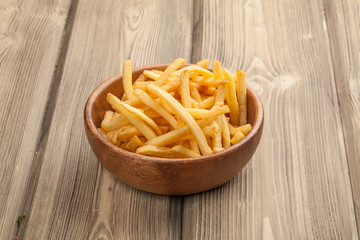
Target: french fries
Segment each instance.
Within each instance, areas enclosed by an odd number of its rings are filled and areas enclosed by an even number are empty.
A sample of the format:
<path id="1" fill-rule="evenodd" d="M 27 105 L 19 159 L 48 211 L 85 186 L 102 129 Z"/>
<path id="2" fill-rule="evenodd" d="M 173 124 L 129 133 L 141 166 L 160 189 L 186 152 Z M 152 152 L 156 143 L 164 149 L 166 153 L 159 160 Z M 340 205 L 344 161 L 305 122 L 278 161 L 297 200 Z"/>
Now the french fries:
<path id="1" fill-rule="evenodd" d="M 219 61 L 214 61 L 212 72 L 207 69 L 210 62 L 207 58 L 194 65 L 183 66 L 186 60 L 180 58 L 175 60 L 163 71 L 152 69 L 143 71 L 133 84 L 132 79 L 132 60 L 125 61 L 123 65 L 123 83 L 124 95 L 119 98 L 111 93 L 107 94 L 107 100 L 114 110 L 106 110 L 100 125 L 99 132 L 104 138 L 120 148 L 148 156 L 172 158 L 194 158 L 222 151 L 241 141 L 251 130 L 251 125 L 247 123 L 246 76 L 243 71 L 237 70 L 235 74 L 231 74 L 226 68 L 222 67 Z"/>

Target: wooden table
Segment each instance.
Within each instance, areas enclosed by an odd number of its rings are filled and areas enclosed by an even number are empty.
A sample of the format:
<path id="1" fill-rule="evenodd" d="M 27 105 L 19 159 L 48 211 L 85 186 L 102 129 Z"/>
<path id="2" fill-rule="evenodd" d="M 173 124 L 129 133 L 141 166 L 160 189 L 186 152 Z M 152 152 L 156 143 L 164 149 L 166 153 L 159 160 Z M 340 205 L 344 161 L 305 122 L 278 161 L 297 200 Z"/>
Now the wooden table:
<path id="1" fill-rule="evenodd" d="M 295 1 L 291 0 L 206 1 L 194 0 L 173 1 L 167 0 L 136 1 L 114 0 L 66 0 L 58 1 L 36 0 L 0 0 L 0 157 L 0 239 L 13 239 L 15 235 L 22 239 L 358 239 L 360 217 L 360 2 L 356 0 Z M 213 190 L 189 196 L 160 196 L 136 190 L 120 182 L 99 164 L 86 139 L 83 124 L 83 112 L 85 101 L 94 88 L 107 78 L 119 72 L 123 61 L 132 57 L 135 67 L 149 64 L 170 62 L 179 56 L 192 63 L 205 58 L 220 61 L 231 70 L 242 69 L 247 72 L 249 85 L 254 88 L 261 98 L 265 109 L 265 122 L 263 136 L 256 153 L 245 169 L 229 182 Z M 21 225 L 16 222 L 19 215 L 26 215 Z"/>

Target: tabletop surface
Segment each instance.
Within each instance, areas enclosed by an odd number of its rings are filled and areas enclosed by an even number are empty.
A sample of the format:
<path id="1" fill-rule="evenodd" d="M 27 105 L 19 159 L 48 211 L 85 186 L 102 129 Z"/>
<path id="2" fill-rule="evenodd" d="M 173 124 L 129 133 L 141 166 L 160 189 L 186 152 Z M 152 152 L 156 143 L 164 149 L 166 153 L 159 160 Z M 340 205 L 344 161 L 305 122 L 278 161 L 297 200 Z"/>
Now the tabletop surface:
<path id="1" fill-rule="evenodd" d="M 172 1 L 168 0 L 135 1 L 117 0 L 100 1 L 94 0 L 0 0 L 0 157 L 0 239 L 131 239 L 358 239 L 360 218 L 360 30 L 360 1 L 322 0 L 318 1 L 284 0 L 235 0 L 231 1 L 195 0 Z M 249 85 L 259 94 L 264 106 L 265 119 L 262 139 L 256 152 L 247 166 L 231 181 L 213 190 L 188 196 L 161 196 L 140 191 L 124 184 L 115 178 L 99 164 L 86 139 L 83 123 L 84 105 L 90 93 L 105 79 L 120 72 L 123 61 L 132 58 L 134 67 L 158 63 L 167 63 L 179 57 L 193 63 L 203 59 L 220 60 L 223 65 L 231 70 L 242 69 L 247 73 Z M 22 215 L 26 215 L 21 223 L 16 220 Z"/>

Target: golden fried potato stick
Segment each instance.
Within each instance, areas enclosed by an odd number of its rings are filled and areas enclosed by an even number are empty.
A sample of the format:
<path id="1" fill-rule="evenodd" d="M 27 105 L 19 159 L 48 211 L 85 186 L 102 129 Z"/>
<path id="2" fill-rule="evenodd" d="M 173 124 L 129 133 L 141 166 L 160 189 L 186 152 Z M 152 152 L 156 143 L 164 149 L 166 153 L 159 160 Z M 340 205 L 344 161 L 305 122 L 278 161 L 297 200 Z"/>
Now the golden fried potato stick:
<path id="1" fill-rule="evenodd" d="M 207 69 L 208 65 L 209 65 L 210 61 L 209 59 L 206 59 L 199 61 L 195 64 L 203 68 Z"/>
<path id="2" fill-rule="evenodd" d="M 183 157 L 179 154 L 174 152 L 172 152 L 170 148 L 166 147 L 157 146 L 149 145 L 144 145 L 144 146 L 137 148 L 136 153 L 150 156 L 159 157 L 176 158 L 178 158 Z"/>
<path id="3" fill-rule="evenodd" d="M 192 86 L 190 86 L 190 94 L 193 99 L 198 103 L 202 102 L 202 99 L 199 93 L 197 88 Z"/>
<path id="4" fill-rule="evenodd" d="M 100 128 L 98 128 L 99 133 L 106 139 L 109 141 L 110 141 L 110 139 L 107 135 L 104 129 Z"/>
<path id="5" fill-rule="evenodd" d="M 129 112 L 121 105 L 121 101 L 115 96 L 108 92 L 107 96 L 107 100 L 114 109 L 128 119 L 130 122 L 132 124 L 149 140 L 156 138 L 157 136 L 149 126 L 145 124 L 145 122 L 139 119 L 133 114 Z"/>
<path id="6" fill-rule="evenodd" d="M 213 96 L 209 96 L 211 97 L 208 97 L 199 103 L 199 108 L 206 109 L 210 108 L 214 105 L 215 101 L 215 97 Z"/>
<path id="7" fill-rule="evenodd" d="M 241 71 L 242 70 L 237 70 L 236 73 L 237 84 L 236 89 L 237 93 L 237 97 L 240 110 L 240 118 L 239 125 L 243 125 L 247 123 L 247 101 L 246 82 L 246 76 L 245 72 Z"/>
<path id="8" fill-rule="evenodd" d="M 153 80 L 157 80 L 159 78 L 161 74 L 153 72 L 153 71 L 148 70 L 144 70 L 143 73 L 146 77 Z"/>
<path id="9" fill-rule="evenodd" d="M 235 125 L 239 125 L 240 118 L 240 114 L 239 107 L 236 94 L 236 90 L 234 80 L 230 72 L 225 68 L 223 68 L 223 72 L 225 76 L 229 81 L 230 79 L 230 83 L 226 85 L 227 90 L 226 95 L 226 100 L 228 105 L 230 109 L 230 123 Z"/>
<path id="10" fill-rule="evenodd" d="M 121 131 L 122 127 L 115 129 L 111 131 L 106 132 L 107 135 L 111 142 L 112 137 L 116 134 L 117 134 L 118 131 Z"/>
<path id="11" fill-rule="evenodd" d="M 123 84 L 123 88 L 126 95 L 129 100 L 136 100 L 136 98 L 133 94 L 133 90 L 132 73 L 132 61 L 131 59 L 126 61 L 123 64 L 123 80 L 122 78 Z"/>
<path id="12" fill-rule="evenodd" d="M 229 80 L 225 79 L 207 78 L 201 77 L 203 76 L 198 76 L 197 78 L 193 79 L 193 83 L 194 82 L 200 85 L 205 86 L 214 87 L 218 87 L 229 83 Z"/>
<path id="13" fill-rule="evenodd" d="M 227 148 L 231 146 L 231 144 L 230 140 L 231 140 L 230 136 L 229 123 L 228 123 L 226 118 L 225 115 L 221 115 L 221 123 L 222 137 L 222 143 L 224 148 Z"/>
<path id="14" fill-rule="evenodd" d="M 184 140 L 192 138 L 194 136 L 190 134 L 191 132 L 190 128 L 186 125 L 182 127 L 168 132 L 160 136 L 145 143 L 145 145 L 150 144 L 148 145 L 164 146 L 175 142 L 179 140 Z M 204 127 L 209 124 L 214 120 L 212 119 L 207 119 L 205 120 L 201 120 L 197 121 L 197 123 L 200 127 Z M 190 136 L 185 138 L 182 138 L 186 135 Z"/>
<path id="15" fill-rule="evenodd" d="M 205 109 L 187 108 L 186 107 L 186 111 L 194 118 L 197 119 L 202 119 L 216 117 L 223 114 L 229 113 L 230 111 L 229 107 L 226 105 L 219 107 L 213 107 L 213 108 L 209 110 Z"/>
<path id="16" fill-rule="evenodd" d="M 200 150 L 203 155 L 208 155 L 212 153 L 212 151 L 208 144 L 207 144 L 205 136 L 201 130 L 200 126 L 198 125 L 194 119 L 177 100 L 168 93 L 159 87 L 154 84 L 149 84 L 146 89 L 156 95 L 168 104 L 188 126 L 194 135 L 198 143 Z"/>
<path id="17" fill-rule="evenodd" d="M 119 118 L 121 115 L 119 113 L 115 112 L 114 113 L 113 118 L 110 120 L 113 120 Z"/>
<path id="18" fill-rule="evenodd" d="M 213 136 L 212 143 L 213 151 L 215 152 L 219 152 L 223 150 L 222 143 L 222 142 L 221 128 L 215 119 L 212 124 L 216 130 L 216 132 Z"/>
<path id="19" fill-rule="evenodd" d="M 202 156 L 200 154 L 181 145 L 175 145 L 175 146 L 171 148 L 171 152 L 178 154 L 185 158 L 189 158 L 198 157 Z"/>
<path id="20" fill-rule="evenodd" d="M 102 125 L 105 123 L 107 123 L 111 121 L 114 115 L 114 112 L 110 110 L 107 110 L 105 113 L 102 121 L 101 124 Z"/>
<path id="21" fill-rule="evenodd" d="M 164 84 L 165 83 L 167 79 L 170 75 L 172 73 L 184 65 L 186 61 L 187 60 L 179 58 L 175 60 L 174 61 L 174 62 L 170 64 L 160 76 L 159 78 L 155 80 L 155 84 L 159 86 Z"/>
<path id="22" fill-rule="evenodd" d="M 156 112 L 161 116 L 174 128 L 176 128 L 177 124 L 177 123 L 176 119 L 159 104 L 155 101 L 145 92 L 141 90 L 136 89 L 134 92 L 134 93 L 144 104 L 148 106 Z"/>
<path id="23" fill-rule="evenodd" d="M 222 67 L 221 68 L 221 64 L 220 62 L 216 60 L 215 62 L 214 60 L 213 67 L 213 71 L 215 79 L 225 79 Z"/>
<path id="24" fill-rule="evenodd" d="M 135 80 L 135 84 L 137 82 L 144 82 L 147 78 L 144 74 L 140 74 L 139 77 Z"/>
<path id="25" fill-rule="evenodd" d="M 210 71 L 199 66 L 195 65 L 191 65 L 180 69 L 179 70 L 172 73 L 171 75 L 174 76 L 180 76 L 181 72 L 186 71 L 188 71 L 196 73 L 201 75 L 205 77 L 208 77 L 213 78 L 214 76 L 214 74 Z"/>
<path id="26" fill-rule="evenodd" d="M 245 138 L 245 135 L 240 131 L 238 131 L 231 140 L 231 143 L 234 144 L 238 143 L 240 141 L 244 138 Z"/>
<path id="27" fill-rule="evenodd" d="M 126 139 L 135 135 L 140 136 L 143 134 L 135 127 L 128 125 L 129 126 L 124 127 L 113 136 L 112 140 L 113 140 L 120 143 L 120 142 L 125 140 Z"/>
<path id="28" fill-rule="evenodd" d="M 180 92 L 182 104 L 185 108 L 190 108 L 191 106 L 190 88 L 189 83 L 189 72 L 187 71 L 183 71 L 180 75 Z"/>
<path id="29" fill-rule="evenodd" d="M 235 134 L 231 140 L 231 143 L 234 144 L 238 142 L 244 138 L 245 138 L 245 136 L 249 133 L 251 129 L 251 125 L 250 124 L 246 124 L 244 125 L 243 125 L 235 129 Z"/>
<path id="30" fill-rule="evenodd" d="M 226 87 L 224 86 L 220 86 L 217 91 L 217 92 L 215 100 L 215 106 L 218 106 L 219 107 L 224 105 L 224 103 L 226 92 Z"/>
<path id="31" fill-rule="evenodd" d="M 119 117 L 111 120 L 112 121 L 101 123 L 101 127 L 107 132 L 112 131 L 121 127 L 128 125 L 130 122 L 124 116 L 120 115 Z"/>
<path id="32" fill-rule="evenodd" d="M 138 118 L 146 123 L 155 131 L 157 135 L 161 135 L 162 133 L 161 131 L 154 120 L 148 117 L 142 110 L 131 106 L 121 101 L 118 103 L 123 107 L 129 112 L 133 114 Z"/>
<path id="33" fill-rule="evenodd" d="M 140 139 L 137 135 L 134 135 L 131 139 L 125 146 L 125 148 L 132 152 L 135 152 L 137 148 L 144 145 L 144 142 L 141 140 Z"/>
<path id="34" fill-rule="evenodd" d="M 241 131 L 245 136 L 249 134 L 247 133 L 249 133 L 251 129 L 251 125 L 250 124 L 246 124 L 241 126 L 237 128 L 236 127 L 236 131 Z"/>
<path id="35" fill-rule="evenodd" d="M 133 88 L 135 89 L 139 89 L 137 88 L 144 90 L 145 90 L 147 85 L 152 82 L 148 81 L 139 81 L 141 82 L 136 82 L 133 84 Z"/>
<path id="36" fill-rule="evenodd" d="M 190 140 L 189 138 L 190 149 L 195 152 L 200 154 L 200 152 L 197 142 L 195 138 L 191 138 Z"/>

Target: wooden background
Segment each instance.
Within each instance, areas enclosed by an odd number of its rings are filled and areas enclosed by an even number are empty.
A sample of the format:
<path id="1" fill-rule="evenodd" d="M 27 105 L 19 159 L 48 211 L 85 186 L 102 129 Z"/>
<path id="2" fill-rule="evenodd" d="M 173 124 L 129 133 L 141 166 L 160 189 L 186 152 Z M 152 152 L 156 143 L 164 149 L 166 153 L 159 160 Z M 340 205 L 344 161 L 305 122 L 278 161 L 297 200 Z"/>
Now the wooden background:
<path id="1" fill-rule="evenodd" d="M 355 0 L 344 1 L 338 0 L 311 1 L 299 0 L 235 0 L 231 1 L 195 0 L 172 1 L 168 0 L 135 1 L 117 0 L 100 1 L 94 0 L 0 0 L 0 157 L 0 239 L 13 239 L 16 234 L 19 239 L 315 239 L 358 239 L 360 216 L 360 2 Z M 262 140 L 252 160 L 233 180 L 213 190 L 189 196 L 159 196 L 134 189 L 117 180 L 99 164 L 86 139 L 83 126 L 83 109 L 88 96 L 105 79 L 119 72 L 123 61 L 132 57 L 135 66 L 170 62 L 179 56 L 193 62 L 206 58 L 219 61 L 231 70 L 242 69 L 247 72 L 249 85 L 259 94 L 265 109 L 265 122 Z M 16 224 L 17 216 L 27 215 L 20 225 Z"/>

